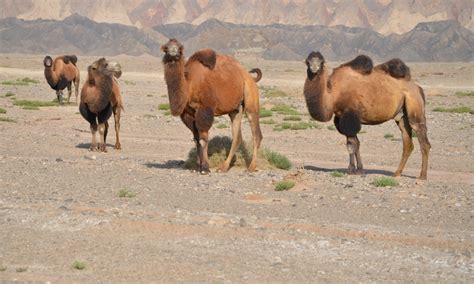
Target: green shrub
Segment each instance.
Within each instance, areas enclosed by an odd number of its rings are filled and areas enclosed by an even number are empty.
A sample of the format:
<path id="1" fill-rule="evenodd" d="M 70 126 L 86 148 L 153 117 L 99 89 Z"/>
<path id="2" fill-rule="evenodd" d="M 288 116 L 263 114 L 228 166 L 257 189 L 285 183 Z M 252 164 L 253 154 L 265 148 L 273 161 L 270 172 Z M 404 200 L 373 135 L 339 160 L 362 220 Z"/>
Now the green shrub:
<path id="1" fill-rule="evenodd" d="M 285 156 L 277 152 L 264 148 L 262 152 L 263 157 L 273 166 L 277 168 L 285 170 L 289 170 L 292 166 L 292 165 L 288 158 Z"/>
<path id="2" fill-rule="evenodd" d="M 282 97 L 289 96 L 285 92 L 273 86 L 269 87 L 266 87 L 264 86 L 259 88 L 261 93 L 263 97 L 269 98 L 276 97 Z"/>
<path id="3" fill-rule="evenodd" d="M 273 115 L 272 111 L 268 110 L 264 108 L 261 108 L 259 113 L 259 117 L 262 118 L 267 117 L 271 117 Z"/>
<path id="4" fill-rule="evenodd" d="M 44 107 L 57 106 L 57 103 L 48 101 L 27 100 L 26 100 L 17 100 L 12 103 L 16 106 L 19 106 L 31 108 L 36 107 Z"/>
<path id="5" fill-rule="evenodd" d="M 266 125 L 274 124 L 277 122 L 272 119 L 267 119 L 265 120 L 261 120 L 260 123 L 263 124 L 268 124 Z"/>
<path id="6" fill-rule="evenodd" d="M 286 115 L 301 115 L 297 110 L 290 106 L 283 104 L 279 104 L 281 105 L 277 105 L 271 108 L 271 111 L 273 111 L 279 114 Z"/>
<path id="7" fill-rule="evenodd" d="M 275 186 L 275 190 L 278 191 L 283 191 L 288 190 L 294 187 L 295 186 L 295 182 L 291 180 L 285 180 L 278 182 Z"/>
<path id="8" fill-rule="evenodd" d="M 463 92 L 456 92 L 456 95 L 462 97 L 474 97 L 474 91 L 467 91 Z"/>
<path id="9" fill-rule="evenodd" d="M 15 123 L 18 122 L 14 119 L 6 117 L 0 117 L 0 122 L 10 122 Z"/>
<path id="10" fill-rule="evenodd" d="M 230 127 L 225 123 L 220 123 L 215 126 L 215 127 L 219 129 L 222 129 Z"/>
<path id="11" fill-rule="evenodd" d="M 72 265 L 72 268 L 79 270 L 82 270 L 86 268 L 86 266 L 85 262 L 80 261 L 76 260 Z"/>
<path id="12" fill-rule="evenodd" d="M 11 92 L 7 92 L 5 95 L 5 97 L 12 97 L 17 96 L 15 94 Z"/>
<path id="13" fill-rule="evenodd" d="M 161 103 L 163 104 L 159 104 L 158 109 L 161 110 L 170 110 L 170 106 L 169 103 Z"/>
<path id="14" fill-rule="evenodd" d="M 136 196 L 136 193 L 133 192 L 127 189 L 121 189 L 118 193 L 118 197 L 123 198 L 132 198 Z"/>
<path id="15" fill-rule="evenodd" d="M 300 121 L 303 119 L 299 116 L 287 116 L 282 120 L 287 121 Z"/>
<path id="16" fill-rule="evenodd" d="M 394 138 L 394 135 L 390 133 L 386 133 L 384 136 L 385 139 L 390 139 Z"/>
<path id="17" fill-rule="evenodd" d="M 38 84 L 39 82 L 39 81 L 26 77 L 22 79 L 17 79 L 13 81 L 11 80 L 2 81 L 1 84 L 4 85 L 13 85 L 26 86 L 30 84 Z"/>
<path id="18" fill-rule="evenodd" d="M 379 177 L 381 178 L 376 178 L 375 180 L 371 182 L 371 184 L 377 187 L 397 186 L 399 185 L 398 181 L 393 178 L 389 177 Z"/>
<path id="19" fill-rule="evenodd" d="M 331 176 L 334 177 L 343 177 L 345 174 L 341 172 L 337 171 L 333 171 L 332 173 L 331 171 Z"/>
<path id="20" fill-rule="evenodd" d="M 474 109 L 465 106 L 462 106 L 458 107 L 449 108 L 441 107 L 437 107 L 432 110 L 435 112 L 439 112 L 458 113 L 467 113 L 474 114 Z"/>
<path id="21" fill-rule="evenodd" d="M 326 127 L 328 128 L 327 129 L 332 131 L 337 129 L 336 128 L 334 125 L 330 125 Z"/>
<path id="22" fill-rule="evenodd" d="M 0 107 L 0 114 L 5 114 L 7 111 L 3 108 Z"/>

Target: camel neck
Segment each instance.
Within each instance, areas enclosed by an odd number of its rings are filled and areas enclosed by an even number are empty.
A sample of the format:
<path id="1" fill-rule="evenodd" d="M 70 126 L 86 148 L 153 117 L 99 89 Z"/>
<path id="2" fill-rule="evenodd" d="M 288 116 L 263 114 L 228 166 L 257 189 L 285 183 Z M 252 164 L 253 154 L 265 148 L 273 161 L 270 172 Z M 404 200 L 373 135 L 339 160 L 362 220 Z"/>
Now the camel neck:
<path id="1" fill-rule="evenodd" d="M 308 71 L 308 76 L 305 82 L 304 89 L 304 94 L 307 106 L 311 117 L 318 121 L 325 122 L 329 121 L 332 117 L 333 113 L 333 101 L 330 93 L 327 88 L 328 82 L 328 77 L 327 70 L 324 66 L 321 73 L 316 75 Z"/>
<path id="2" fill-rule="evenodd" d="M 101 76 L 94 77 L 93 80 L 100 93 L 99 97 L 98 95 L 97 107 L 100 111 L 106 108 L 108 103 L 111 101 L 113 85 L 113 76 L 111 75 L 105 75 Z"/>
<path id="3" fill-rule="evenodd" d="M 44 73 L 47 81 L 51 88 L 55 89 L 58 83 L 58 78 L 57 74 L 53 71 L 52 67 L 45 67 Z"/>
<path id="4" fill-rule="evenodd" d="M 184 60 L 185 59 L 181 58 L 177 61 L 164 61 L 164 75 L 167 86 L 169 99 L 170 103 L 170 110 L 172 115 L 177 116 L 182 114 L 186 106 L 188 99 L 188 86 L 184 74 Z"/>

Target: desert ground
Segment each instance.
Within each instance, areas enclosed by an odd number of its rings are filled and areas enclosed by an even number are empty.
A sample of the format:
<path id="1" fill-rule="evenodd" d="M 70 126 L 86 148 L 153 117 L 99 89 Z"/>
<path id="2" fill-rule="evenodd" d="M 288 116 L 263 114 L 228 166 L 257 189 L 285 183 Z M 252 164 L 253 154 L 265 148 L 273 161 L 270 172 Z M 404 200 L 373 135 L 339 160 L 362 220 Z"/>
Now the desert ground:
<path id="1" fill-rule="evenodd" d="M 428 134 L 432 145 L 427 182 L 417 182 L 421 161 L 419 145 L 415 137 L 415 149 L 397 186 L 379 187 L 372 184 L 375 179 L 392 175 L 399 163 L 402 147 L 400 132 L 393 121 L 376 126 L 364 126 L 360 135 L 362 160 L 367 171 L 365 176 L 335 175 L 335 171 L 345 173 L 348 163 L 345 138 L 331 127 L 332 122 L 318 124 L 320 128 L 274 131 L 285 116 L 273 113 L 272 118 L 277 124 L 262 124 L 263 146 L 291 159 L 293 166 L 289 171 L 265 167 L 254 173 L 247 173 L 243 167 L 234 167 L 227 173 L 212 172 L 204 176 L 182 167 L 194 145 L 191 134 L 179 119 L 168 115 L 157 106 L 168 102 L 161 58 L 120 56 L 109 58 L 122 64 L 123 75 L 119 80 L 125 107 L 121 123 L 122 151 L 114 150 L 115 136 L 112 118 L 108 141 L 108 153 L 89 152 L 91 137 L 88 124 L 80 115 L 76 105 L 43 107 L 31 110 L 12 104 L 17 99 L 52 101 L 55 96 L 43 76 L 43 55 L 2 54 L 0 58 L 0 83 L 27 77 L 40 82 L 26 85 L 0 85 L 0 105 L 6 112 L 0 116 L 0 281 L 65 282 L 320 282 L 470 282 L 474 282 L 474 115 L 469 113 L 434 112 L 435 107 L 474 107 L 474 97 L 455 94 L 474 91 L 474 63 L 409 63 L 413 77 L 426 91 Z M 261 106 L 269 109 L 278 103 L 296 107 L 304 121 L 309 121 L 302 92 L 306 71 L 303 62 L 282 62 L 243 57 L 246 68 L 259 67 L 264 72 L 259 87 L 284 91 L 280 96 L 261 96 Z M 210 136 L 231 136 L 228 117 L 218 118 Z M 86 77 L 85 70 L 97 57 L 79 56 L 78 65 L 81 71 L 81 87 Z M 275 191 L 275 184 L 284 179 L 292 179 L 297 185 L 288 191 Z M 244 121 L 243 134 L 246 141 L 251 139 L 249 124 Z"/>

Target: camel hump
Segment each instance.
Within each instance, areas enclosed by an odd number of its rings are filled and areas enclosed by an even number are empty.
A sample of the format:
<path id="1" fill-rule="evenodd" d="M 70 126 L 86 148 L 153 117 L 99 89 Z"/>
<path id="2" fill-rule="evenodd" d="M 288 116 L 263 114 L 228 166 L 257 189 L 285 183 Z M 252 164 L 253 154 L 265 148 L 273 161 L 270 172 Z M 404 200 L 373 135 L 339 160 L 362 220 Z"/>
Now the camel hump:
<path id="1" fill-rule="evenodd" d="M 342 66 L 346 66 L 351 68 L 361 74 L 366 75 L 370 74 L 373 68 L 373 63 L 371 59 L 371 58 L 365 55 L 359 55 L 354 59 L 342 65 Z"/>
<path id="2" fill-rule="evenodd" d="M 254 81 L 257 82 L 259 82 L 261 80 L 262 76 L 262 71 L 258 68 L 254 68 L 250 70 L 249 73 L 253 73 L 257 74 L 257 77 L 254 77 Z"/>
<path id="3" fill-rule="evenodd" d="M 409 67 L 400 59 L 399 58 L 395 58 L 388 61 L 377 66 L 376 68 L 381 70 L 387 73 L 391 76 L 397 79 L 402 79 L 409 80 L 411 79 L 411 75 Z"/>
<path id="4" fill-rule="evenodd" d="M 71 63 L 75 65 L 76 65 L 77 61 L 77 57 L 74 55 L 64 55 L 63 58 L 64 63 L 67 64 Z"/>
<path id="5" fill-rule="evenodd" d="M 215 68 L 216 63 L 217 59 L 217 55 L 215 51 L 211 49 L 204 49 L 194 53 L 188 60 L 188 62 L 198 61 L 198 62 L 212 70 Z"/>

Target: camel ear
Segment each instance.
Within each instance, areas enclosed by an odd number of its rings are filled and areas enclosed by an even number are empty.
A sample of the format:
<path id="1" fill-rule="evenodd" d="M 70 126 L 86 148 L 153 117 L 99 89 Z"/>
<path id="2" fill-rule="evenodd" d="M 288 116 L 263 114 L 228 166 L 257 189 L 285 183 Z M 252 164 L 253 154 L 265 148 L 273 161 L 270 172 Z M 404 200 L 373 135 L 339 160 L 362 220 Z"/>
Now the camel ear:
<path id="1" fill-rule="evenodd" d="M 165 45 L 161 45 L 160 49 L 161 51 L 166 53 L 167 51 L 167 46 Z"/>

